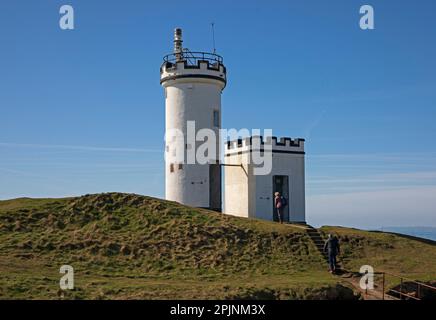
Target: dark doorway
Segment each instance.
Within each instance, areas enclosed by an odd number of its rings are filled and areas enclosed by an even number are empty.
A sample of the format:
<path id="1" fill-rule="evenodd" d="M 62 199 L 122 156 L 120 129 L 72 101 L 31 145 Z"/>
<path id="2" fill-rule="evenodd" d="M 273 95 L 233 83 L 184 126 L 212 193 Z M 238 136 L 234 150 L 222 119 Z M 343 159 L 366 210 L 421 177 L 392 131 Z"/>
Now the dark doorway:
<path id="1" fill-rule="evenodd" d="M 279 221 L 277 211 L 274 200 L 275 196 L 274 195 L 275 192 L 279 192 L 287 201 L 287 205 L 284 208 L 284 215 L 283 219 L 285 222 L 289 222 L 289 207 L 290 203 L 289 192 L 289 180 L 288 176 L 278 175 L 274 175 L 273 178 L 273 220 L 275 221 Z"/>
<path id="2" fill-rule="evenodd" d="M 221 212 L 221 168 L 220 164 L 209 164 L 209 209 Z"/>

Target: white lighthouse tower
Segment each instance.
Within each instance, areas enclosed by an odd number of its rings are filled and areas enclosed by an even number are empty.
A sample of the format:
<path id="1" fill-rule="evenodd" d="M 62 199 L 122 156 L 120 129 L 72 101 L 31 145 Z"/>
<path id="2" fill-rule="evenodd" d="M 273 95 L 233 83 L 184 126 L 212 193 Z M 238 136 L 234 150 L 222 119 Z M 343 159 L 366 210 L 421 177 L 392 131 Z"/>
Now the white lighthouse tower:
<path id="1" fill-rule="evenodd" d="M 222 57 L 213 53 L 199 52 L 192 52 L 182 47 L 182 29 L 176 28 L 174 34 L 174 53 L 164 56 L 164 61 L 160 69 L 160 82 L 165 92 L 166 123 L 165 170 L 165 191 L 166 199 L 192 206 L 221 210 L 221 170 L 218 151 L 215 158 L 206 164 L 187 162 L 187 153 L 194 154 L 199 146 L 194 142 L 187 141 L 187 134 L 189 129 L 188 122 L 195 121 L 195 130 L 189 134 L 196 134 L 200 129 L 207 128 L 215 131 L 217 150 L 220 144 L 218 131 L 221 127 L 221 94 L 226 85 L 226 71 Z M 183 137 L 177 136 L 174 132 L 182 133 Z"/>

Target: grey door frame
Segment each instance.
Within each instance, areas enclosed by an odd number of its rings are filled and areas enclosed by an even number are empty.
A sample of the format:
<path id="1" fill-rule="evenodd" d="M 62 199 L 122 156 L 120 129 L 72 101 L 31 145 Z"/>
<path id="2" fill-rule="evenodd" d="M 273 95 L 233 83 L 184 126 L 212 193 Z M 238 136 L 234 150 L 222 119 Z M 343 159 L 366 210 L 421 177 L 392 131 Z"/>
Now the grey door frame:
<path id="1" fill-rule="evenodd" d="M 273 219 L 274 221 L 278 221 L 277 211 L 275 207 L 275 198 L 274 193 L 278 191 L 282 194 L 281 195 L 285 197 L 287 201 L 287 205 L 285 206 L 284 213 L 284 219 L 282 219 L 286 222 L 290 222 L 290 209 L 289 211 L 290 203 L 290 199 L 289 180 L 289 176 L 287 175 L 273 175 L 272 178 L 273 179 L 272 184 L 273 189 L 272 191 L 273 195 L 272 200 L 273 198 L 272 206 L 273 204 Z M 276 179 L 278 178 L 282 178 L 281 189 L 277 188 Z"/>

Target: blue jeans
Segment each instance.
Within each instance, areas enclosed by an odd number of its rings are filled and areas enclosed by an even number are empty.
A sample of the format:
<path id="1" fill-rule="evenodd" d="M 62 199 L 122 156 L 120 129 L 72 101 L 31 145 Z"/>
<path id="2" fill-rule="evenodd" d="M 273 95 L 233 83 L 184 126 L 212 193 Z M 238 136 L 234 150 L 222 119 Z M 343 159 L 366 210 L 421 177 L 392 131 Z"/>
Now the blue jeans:
<path id="1" fill-rule="evenodd" d="M 328 255 L 329 266 L 331 271 L 335 271 L 336 269 L 336 259 L 337 253 L 335 252 L 330 252 L 329 250 Z"/>
<path id="2" fill-rule="evenodd" d="M 277 213 L 279 221 L 281 224 L 283 221 L 283 208 L 281 207 L 282 208 L 277 208 Z"/>

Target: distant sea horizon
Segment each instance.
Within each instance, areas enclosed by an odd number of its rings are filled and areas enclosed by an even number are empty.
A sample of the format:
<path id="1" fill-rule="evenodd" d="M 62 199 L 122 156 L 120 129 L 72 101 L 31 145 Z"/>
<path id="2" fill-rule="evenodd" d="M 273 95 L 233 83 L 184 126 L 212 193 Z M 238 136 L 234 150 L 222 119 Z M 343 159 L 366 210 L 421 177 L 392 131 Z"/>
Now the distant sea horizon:
<path id="1" fill-rule="evenodd" d="M 436 227 L 424 227 L 420 226 L 412 227 L 400 227 L 384 226 L 377 229 L 370 229 L 375 231 L 392 232 L 411 236 L 423 238 L 431 240 L 436 241 Z"/>

